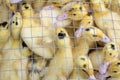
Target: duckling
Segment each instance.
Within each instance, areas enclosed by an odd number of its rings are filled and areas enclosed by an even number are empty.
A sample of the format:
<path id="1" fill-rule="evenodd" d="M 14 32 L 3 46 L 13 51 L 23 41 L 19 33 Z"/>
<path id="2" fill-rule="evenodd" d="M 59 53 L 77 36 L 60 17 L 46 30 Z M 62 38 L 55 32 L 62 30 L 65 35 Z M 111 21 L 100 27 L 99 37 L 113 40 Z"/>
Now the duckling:
<path id="1" fill-rule="evenodd" d="M 53 7 L 50 5 L 48 6 L 43 7 L 42 11 L 41 9 L 40 11 L 40 15 L 39 13 L 40 17 L 40 20 L 42 25 L 46 27 L 50 27 L 51 28 L 55 23 L 57 26 L 61 26 L 65 27 L 70 25 L 71 23 L 71 21 L 69 20 L 58 21 L 56 18 L 58 18 L 56 17 L 62 13 L 62 10 L 59 9 L 55 7 Z"/>
<path id="2" fill-rule="evenodd" d="M 113 62 L 117 60 L 118 58 L 119 52 L 118 54 L 119 47 L 116 43 L 112 42 L 108 43 L 107 43 L 101 51 L 101 49 L 99 50 L 94 51 L 90 53 L 89 57 L 92 63 L 95 70 L 99 70 L 100 74 L 105 74 L 109 65 Z"/>
<path id="3" fill-rule="evenodd" d="M 22 79 L 23 80 L 27 80 L 27 73 L 26 75 L 27 71 L 26 73 L 27 63 L 27 57 L 23 55 L 28 54 L 30 53 L 25 53 L 25 51 L 22 47 L 20 39 L 20 30 L 21 30 L 22 26 L 22 20 L 21 22 L 22 17 L 20 13 L 19 12 L 15 12 L 17 13 L 13 16 L 13 18 L 11 26 L 12 31 L 11 33 L 11 37 L 10 37 L 8 42 L 7 42 L 2 50 L 3 55 L 2 58 L 3 56 L 2 60 L 3 60 L 1 64 L 2 64 L 0 70 L 1 71 L 2 71 L 0 74 L 1 75 L 0 79 L 3 80 L 8 80 L 12 79 L 13 80 L 13 79 L 18 80 Z M 13 35 L 14 33 L 17 34 L 19 34 L 19 35 Z M 13 30 L 17 30 L 19 32 L 17 32 Z M 23 69 L 25 71 L 22 71 Z M 17 29 L 21 29 L 19 30 Z M 20 69 L 21 71 L 19 71 Z"/>
<path id="4" fill-rule="evenodd" d="M 73 49 L 73 53 L 75 60 L 74 60 L 77 65 L 80 66 L 85 69 L 85 70 L 89 75 L 88 74 L 89 78 L 87 79 L 95 79 L 93 68 L 92 64 L 88 56 L 88 52 L 90 48 L 94 48 L 95 47 L 94 43 L 96 42 L 94 41 L 99 41 L 100 40 L 104 42 L 108 42 L 109 40 L 109 39 L 106 35 L 106 40 L 104 40 L 103 36 L 105 36 L 105 34 L 99 29 L 95 27 L 87 27 L 89 28 L 85 28 L 82 33 L 81 38 L 78 38 L 77 40 L 77 44 L 75 48 Z M 88 67 L 84 67 L 84 63 L 85 65 Z M 83 60 L 81 59 L 84 58 Z M 84 48 L 83 46 L 84 44 Z"/>
<path id="5" fill-rule="evenodd" d="M 109 77 L 109 79 L 107 80 L 119 79 L 120 78 L 119 74 L 120 76 L 120 60 L 115 60 L 117 61 L 112 62 L 110 66 L 108 68 L 107 73 Z"/>
<path id="6" fill-rule="evenodd" d="M 68 19 L 77 21 L 82 19 L 82 18 L 88 14 L 88 11 L 84 4 L 80 2 L 73 2 L 68 4 L 70 8 L 67 9 L 67 11 L 65 7 L 65 12 L 59 15 L 58 14 L 57 20 L 63 20 Z"/>
<path id="7" fill-rule="evenodd" d="M 100 29 L 99 29 L 95 27 L 92 26 L 87 28 L 83 29 L 81 26 L 75 33 L 76 38 L 77 36 L 77 46 L 76 44 L 77 48 L 76 46 L 77 51 L 82 53 L 85 52 L 83 53 L 88 54 L 89 48 L 94 48 L 95 47 L 94 43 L 96 42 L 94 41 L 101 41 L 106 43 L 110 42 L 109 36 L 108 38 Z M 84 44 L 84 49 L 83 47 Z"/>
<path id="8" fill-rule="evenodd" d="M 67 80 L 67 79 L 72 71 L 73 67 L 73 62 L 72 51 L 70 42 L 70 38 L 67 32 L 64 28 L 58 26 L 56 29 L 56 40 L 55 38 L 56 46 L 57 48 L 55 57 L 51 60 L 49 65 L 46 71 L 45 76 L 43 79 L 44 80 L 44 79 L 47 80 L 51 79 L 52 80 Z"/>
<path id="9" fill-rule="evenodd" d="M 118 80 L 120 78 L 119 74 L 120 76 L 120 70 L 119 72 L 120 68 L 120 65 L 119 67 L 120 60 L 119 59 L 114 61 L 108 66 L 107 72 L 106 73 L 101 75 L 97 75 L 98 79 L 107 80 L 105 79 L 110 80 L 115 80 L 113 79 Z"/>
<path id="10" fill-rule="evenodd" d="M 40 22 L 40 20 L 37 21 L 35 17 L 35 19 L 30 17 L 34 17 L 35 14 L 30 4 L 26 3 L 23 3 L 21 7 L 21 9 L 23 20 L 23 26 L 21 32 L 21 37 L 26 44 L 30 49 L 31 51 L 40 56 L 43 58 L 49 59 L 52 58 L 55 50 L 54 51 L 54 47 L 53 40 L 54 40 L 53 38 L 54 30 L 52 29 L 47 28 L 43 26 Z"/>
<path id="11" fill-rule="evenodd" d="M 76 51 L 75 53 L 73 50 L 73 54 L 74 66 L 73 73 L 72 73 L 70 78 L 74 78 L 73 77 L 76 79 L 80 79 L 78 78 L 82 79 L 86 79 L 90 80 L 92 80 L 90 79 L 95 80 L 94 71 L 93 70 L 93 66 L 88 56 L 87 55 L 83 55 Z M 84 76 L 79 75 L 81 76 L 75 75 L 79 73 L 83 75 Z M 79 69 L 77 71 L 74 69 Z M 82 74 L 83 73 L 85 74 Z"/>
<path id="12" fill-rule="evenodd" d="M 119 19 L 120 21 L 120 16 L 115 12 L 111 11 L 105 7 L 105 4 L 100 0 L 91 0 L 93 8 L 94 14 L 95 24 L 96 22 L 97 27 L 98 27 L 107 34 L 109 38 L 113 41 L 118 43 L 119 44 L 120 44 L 120 40 L 115 38 L 119 38 L 120 37 L 119 32 L 120 26 Z M 101 4 L 96 4 L 99 3 Z M 112 13 L 112 17 L 111 15 Z"/>

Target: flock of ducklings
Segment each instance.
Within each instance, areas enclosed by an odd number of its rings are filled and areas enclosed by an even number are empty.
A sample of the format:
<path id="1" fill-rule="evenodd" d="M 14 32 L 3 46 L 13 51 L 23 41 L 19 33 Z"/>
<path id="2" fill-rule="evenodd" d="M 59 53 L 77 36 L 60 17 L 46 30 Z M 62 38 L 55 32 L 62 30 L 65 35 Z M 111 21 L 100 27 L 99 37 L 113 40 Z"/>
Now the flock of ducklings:
<path id="1" fill-rule="evenodd" d="M 0 0 L 0 80 L 119 80 L 120 78 L 120 39 L 119 41 L 120 36 L 119 32 L 120 26 L 120 21 L 119 23 L 120 17 L 119 6 L 120 0 Z"/>

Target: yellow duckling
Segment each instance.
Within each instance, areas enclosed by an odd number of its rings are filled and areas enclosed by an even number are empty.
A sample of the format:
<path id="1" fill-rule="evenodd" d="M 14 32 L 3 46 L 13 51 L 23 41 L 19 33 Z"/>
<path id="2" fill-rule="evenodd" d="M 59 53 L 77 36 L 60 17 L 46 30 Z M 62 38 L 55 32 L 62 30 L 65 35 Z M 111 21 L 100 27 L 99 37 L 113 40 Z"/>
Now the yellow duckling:
<path id="1" fill-rule="evenodd" d="M 51 79 L 52 80 L 67 80 L 67 79 L 72 71 L 73 67 L 73 62 L 72 51 L 70 42 L 70 38 L 67 32 L 64 28 L 60 27 L 57 27 L 56 30 L 56 40 L 55 38 L 56 46 L 57 48 L 55 57 L 51 60 L 47 70 L 46 71 L 44 79 L 47 80 Z"/>
<path id="2" fill-rule="evenodd" d="M 119 39 L 115 39 L 120 37 L 119 31 L 120 27 L 119 19 L 120 21 L 120 16 L 115 12 L 111 11 L 107 8 L 106 8 L 104 3 L 100 0 L 91 0 L 92 4 L 92 7 L 94 12 L 94 16 L 95 22 L 97 26 L 98 27 L 105 32 L 106 32 L 106 33 L 110 38 L 111 40 L 118 43 L 119 44 L 120 44 L 120 40 Z"/>
<path id="3" fill-rule="evenodd" d="M 94 41 L 100 41 L 100 40 L 107 43 L 108 42 L 110 41 L 108 37 L 99 29 L 95 27 L 87 27 L 89 28 L 84 28 L 82 33 L 79 34 L 81 34 L 81 38 L 78 38 L 77 40 L 77 44 L 75 48 L 73 49 L 73 53 L 75 60 L 74 60 L 78 67 L 84 68 L 84 69 L 88 74 L 89 78 L 87 79 L 95 79 L 94 73 L 93 69 L 94 70 L 91 62 L 87 55 L 90 48 L 94 48 L 95 47 L 94 43 L 96 42 Z M 80 59 L 80 58 L 84 58 L 85 59 Z M 78 37 L 79 37 L 79 36 L 75 36 Z M 77 33 L 75 34 L 77 35 Z M 83 46 L 84 44 L 84 48 Z M 106 37 L 103 37 L 104 36 Z"/>
<path id="4" fill-rule="evenodd" d="M 12 31 L 11 33 L 11 37 L 10 37 L 8 42 L 7 42 L 2 50 L 2 60 L 3 60 L 1 64 L 2 64 L 0 70 L 1 71 L 2 71 L 0 74 L 1 75 L 0 79 L 3 80 L 11 80 L 9 79 L 15 80 L 13 79 L 17 80 L 21 80 L 19 79 L 26 80 L 27 80 L 27 71 L 23 71 L 21 70 L 26 70 L 27 66 L 27 57 L 23 55 L 28 54 L 30 53 L 25 53 L 25 51 L 26 50 L 22 49 L 22 45 L 20 39 L 20 35 L 20 31 L 22 27 L 22 20 L 21 22 L 22 17 L 18 11 L 13 17 L 13 20 L 11 26 Z M 13 32 L 17 32 L 15 34 L 19 34 L 19 35 L 12 35 L 15 33 Z M 18 32 L 14 31 L 15 30 L 19 31 Z M 19 71 L 20 70 L 22 71 Z"/>
<path id="5" fill-rule="evenodd" d="M 113 62 L 117 60 L 118 58 L 119 53 L 118 52 L 119 47 L 116 43 L 112 42 L 108 43 L 107 43 L 103 49 L 104 50 L 98 50 L 92 52 L 92 54 L 91 52 L 89 56 L 95 70 L 99 70 L 100 74 L 105 74 L 109 65 Z"/>
<path id="6" fill-rule="evenodd" d="M 53 29 L 49 29 L 49 28 L 43 26 L 40 22 L 40 20 L 37 21 L 35 17 L 35 19 L 30 17 L 34 17 L 34 15 L 35 15 L 33 10 L 30 4 L 26 3 L 23 3 L 21 7 L 21 10 L 23 18 L 23 26 L 21 32 L 21 36 L 23 40 L 30 49 L 32 51 L 36 54 L 44 58 L 52 58 L 54 53 L 54 49 L 53 38 L 53 33 L 54 33 Z"/>
<path id="7" fill-rule="evenodd" d="M 115 60 L 117 61 L 112 62 L 110 66 L 108 68 L 107 73 L 110 79 L 107 80 L 120 79 L 120 75 L 119 77 L 120 73 L 120 60 Z"/>
<path id="8" fill-rule="evenodd" d="M 62 9 L 66 11 L 65 12 L 59 15 L 58 15 L 57 19 L 59 20 L 63 20 L 68 19 L 77 21 L 82 19 L 82 18 L 88 14 L 88 11 L 86 7 L 84 6 L 86 5 L 80 2 L 71 2 L 73 3 L 69 3 L 66 9 L 66 6 L 65 9 Z"/>

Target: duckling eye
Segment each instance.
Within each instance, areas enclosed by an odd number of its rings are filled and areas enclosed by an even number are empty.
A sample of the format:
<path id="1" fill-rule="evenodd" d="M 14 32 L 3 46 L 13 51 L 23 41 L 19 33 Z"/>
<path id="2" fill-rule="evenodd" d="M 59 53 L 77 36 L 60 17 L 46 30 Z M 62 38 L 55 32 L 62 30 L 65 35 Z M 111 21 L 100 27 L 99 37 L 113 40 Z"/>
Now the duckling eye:
<path id="1" fill-rule="evenodd" d="M 117 71 L 112 71 L 115 73 L 117 73 Z"/>
<path id="2" fill-rule="evenodd" d="M 27 4 L 25 3 L 25 2 L 21 4 L 23 5 Z"/>
<path id="3" fill-rule="evenodd" d="M 90 24 L 92 22 L 89 21 L 88 23 Z"/>
<path id="4" fill-rule="evenodd" d="M 114 51 L 115 49 L 115 45 L 111 44 L 111 47 Z"/>
<path id="5" fill-rule="evenodd" d="M 112 54 L 113 53 L 108 54 L 111 56 Z"/>
<path id="6" fill-rule="evenodd" d="M 86 29 L 84 30 L 86 31 L 90 31 L 90 29 L 88 28 Z"/>
<path id="7" fill-rule="evenodd" d="M 82 11 L 82 7 L 78 8 Z"/>
<path id="8" fill-rule="evenodd" d="M 85 61 L 85 58 L 82 58 L 80 59 Z"/>
<path id="9" fill-rule="evenodd" d="M 13 23 L 15 23 L 14 20 Z"/>
<path id="10" fill-rule="evenodd" d="M 120 64 L 120 62 L 116 64 L 119 66 Z"/>
<path id="11" fill-rule="evenodd" d="M 93 35 L 93 37 L 97 37 L 97 35 Z"/>
<path id="12" fill-rule="evenodd" d="M 83 67 L 86 68 L 87 66 L 88 65 L 84 64 Z"/>
<path id="13" fill-rule="evenodd" d="M 76 14 L 73 14 L 73 16 L 76 16 Z"/>

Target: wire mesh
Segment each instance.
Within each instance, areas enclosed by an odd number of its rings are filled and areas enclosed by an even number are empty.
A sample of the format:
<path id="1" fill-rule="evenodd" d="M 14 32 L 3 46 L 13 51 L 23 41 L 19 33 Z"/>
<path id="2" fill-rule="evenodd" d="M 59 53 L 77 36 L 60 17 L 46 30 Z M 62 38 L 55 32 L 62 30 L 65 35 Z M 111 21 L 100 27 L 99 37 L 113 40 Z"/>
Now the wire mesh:
<path id="1" fill-rule="evenodd" d="M 34 37 L 32 36 L 34 33 L 32 29 L 34 28 L 41 27 L 47 27 L 43 25 L 37 26 L 35 26 L 32 21 L 34 19 L 40 20 L 38 19 L 41 18 L 50 18 L 50 21 L 53 22 L 55 21 L 53 20 L 57 17 L 53 17 L 54 15 L 52 11 L 52 9 L 48 14 L 52 15 L 49 17 L 45 17 L 44 14 L 40 14 L 42 15 L 41 17 L 35 16 L 32 15 L 32 12 L 31 10 L 30 13 L 31 17 L 26 18 L 30 20 L 30 26 L 28 27 L 22 27 L 28 29 L 29 28 L 31 31 L 31 37 L 24 37 L 24 39 L 27 39 L 31 41 L 31 47 L 29 47 L 30 51 L 30 52 L 29 56 L 25 57 L 23 52 L 26 48 L 22 43 L 24 42 L 21 38 L 17 40 L 20 41 L 17 45 L 17 48 L 15 45 L 15 48 L 13 42 L 10 42 L 13 40 L 10 36 L 7 43 L 3 49 L 1 49 L 0 62 L 0 80 L 42 80 L 46 79 L 44 77 L 46 74 L 46 72 L 53 71 L 54 73 L 55 69 L 58 74 L 60 70 L 61 72 L 61 69 L 59 69 L 59 66 L 55 68 L 56 67 L 51 67 L 49 68 L 51 61 L 53 61 L 53 64 L 59 64 L 57 61 L 59 56 L 57 55 L 56 57 L 57 50 L 62 49 L 64 49 L 64 52 L 67 53 L 66 50 L 67 49 L 76 49 L 75 53 L 76 52 L 77 54 L 79 50 L 78 45 L 79 39 L 76 39 L 75 35 L 74 34 L 79 27 L 79 24 L 81 20 L 88 20 L 84 18 L 84 14 L 80 14 L 82 15 L 82 17 L 78 22 L 74 20 L 75 15 L 78 15 L 76 14 L 71 16 L 70 19 L 73 19 L 70 26 L 65 27 L 70 37 L 71 43 L 72 43 L 70 47 L 66 45 L 65 45 L 66 43 L 65 39 L 64 42 L 64 46 L 60 47 L 56 46 L 56 44 L 54 40 L 51 44 L 52 45 L 37 47 L 33 47 L 34 45 L 34 39 L 37 39 L 42 38 L 42 39 L 46 38 L 50 39 L 48 38 L 56 39 L 57 37 L 57 35 L 46 36 L 42 36 Z M 61 9 L 62 6 L 64 6 L 70 2 L 71 0 L 70 1 L 66 0 L 65 4 L 63 0 L 35 0 L 37 1 L 33 0 L 29 1 L 29 0 L 27 1 L 32 5 L 33 9 L 37 14 L 43 7 L 44 3 L 49 3 L 46 5 L 51 5 L 55 4 L 56 7 L 56 4 L 58 8 Z M 70 74 L 69 71 L 69 63 L 67 60 L 71 59 L 71 57 L 68 57 L 65 53 L 66 63 L 65 67 L 66 74 L 64 75 L 62 76 L 67 76 L 66 79 L 67 80 L 85 80 L 89 77 L 89 73 L 84 69 L 86 68 L 74 67 L 72 71 L 76 71 L 77 71 L 77 79 L 71 78 L 71 76 L 72 72 Z M 84 38 L 82 38 L 84 42 L 84 45 L 80 44 L 82 45 L 81 50 L 88 50 L 88 54 L 92 53 L 94 51 L 97 53 L 95 54 L 99 54 L 99 50 L 102 50 L 103 48 L 103 43 L 100 43 L 93 40 L 89 40 L 94 43 L 93 44 L 94 47 L 89 47 L 89 50 L 88 49 L 88 41 L 86 38 L 89 36 L 84 36 Z M 32 49 L 40 49 L 38 48 L 42 48 L 42 50 L 43 56 L 47 48 L 52 48 L 53 50 L 53 57 L 50 59 L 46 59 L 33 52 Z M 111 28 L 108 27 L 107 30 L 113 30 L 114 34 L 114 39 L 116 43 L 119 41 L 119 36 L 115 36 L 117 35 L 116 31 L 119 31 L 119 28 L 114 27 L 115 21 L 119 21 L 118 19 L 114 19 L 113 17 L 113 13 L 111 11 L 111 18 L 109 19 L 107 19 L 108 22 L 114 26 Z M 84 0 L 87 2 L 80 2 L 82 5 L 87 4 L 92 8 L 92 3 L 87 0 Z M 2 2 L 4 3 L 0 4 L 0 13 L 7 14 L 6 12 L 2 12 L 1 6 L 4 6 L 2 5 L 7 3 L 6 2 Z M 93 18 L 91 20 L 95 21 L 94 15 L 95 11 L 91 10 L 90 15 L 92 15 Z M 75 66 L 74 59 L 79 59 L 78 55 L 74 57 L 73 58 L 73 66 Z M 22 12 L 20 8 L 23 2 L 21 2 L 18 7 L 18 10 L 16 11 Z M 81 78 L 82 76 L 80 75 L 84 74 L 88 75 L 86 79 Z M 101 60 L 99 56 L 98 56 L 97 60 L 94 60 L 99 63 Z M 44 30 L 43 28 L 40 34 L 44 35 Z M 2 22 L 5 20 L 2 18 L 0 18 L 0 22 Z M 104 17 L 100 22 L 105 23 L 101 21 L 103 21 L 106 20 Z M 104 3 L 102 3 L 95 3 L 100 5 Z M 11 30 L 10 27 L 8 30 L 9 30 L 11 34 Z M 112 6 L 110 6 L 110 10 L 112 10 Z M 3 40 L 5 38 L 0 38 L 0 40 Z M 117 80 L 116 78 L 112 78 L 113 80 Z M 96 34 L 95 30 L 93 30 L 94 32 L 94 34 Z M 74 1 L 78 3 L 78 0 Z M 9 14 L 12 11 L 8 11 Z M 103 11 L 101 7 L 101 12 Z M 84 73 L 81 74 L 80 71 Z M 73 6 L 72 2 L 71 5 L 72 6 Z M 0 45 L 2 46 L 2 42 Z M 96 26 L 95 22 L 94 25 Z M 2 31 L 3 29 L 0 28 Z M 84 10 L 81 11 L 84 12 Z M 12 20 L 12 19 L 13 18 L 9 19 Z M 22 18 L 19 19 L 22 20 Z M 106 29 L 107 28 L 103 29 L 106 30 Z M 0 34 L 2 34 L 1 31 Z M 74 53 L 75 52 L 71 53 L 74 54 Z M 61 58 L 60 62 L 62 60 Z M 61 77 L 60 80 L 62 80 Z M 28 50 L 28 45 L 27 48 Z M 93 71 L 96 72 L 98 71 Z M 39 8 L 38 6 L 39 4 Z M 53 24 L 55 23 L 51 23 Z M 1 28 L 1 24 L 0 26 Z M 52 27 L 51 25 L 50 27 Z M 105 31 L 104 33 L 106 33 Z M 69 38 L 68 36 L 67 38 Z M 82 53 L 84 53 L 83 51 Z M 64 72 L 62 73 L 64 74 Z M 4 75 L 4 79 L 3 77 Z M 50 78 L 49 80 L 51 80 Z M 57 78 L 56 80 L 58 80 Z M 64 23 L 63 24 L 64 26 Z"/>

